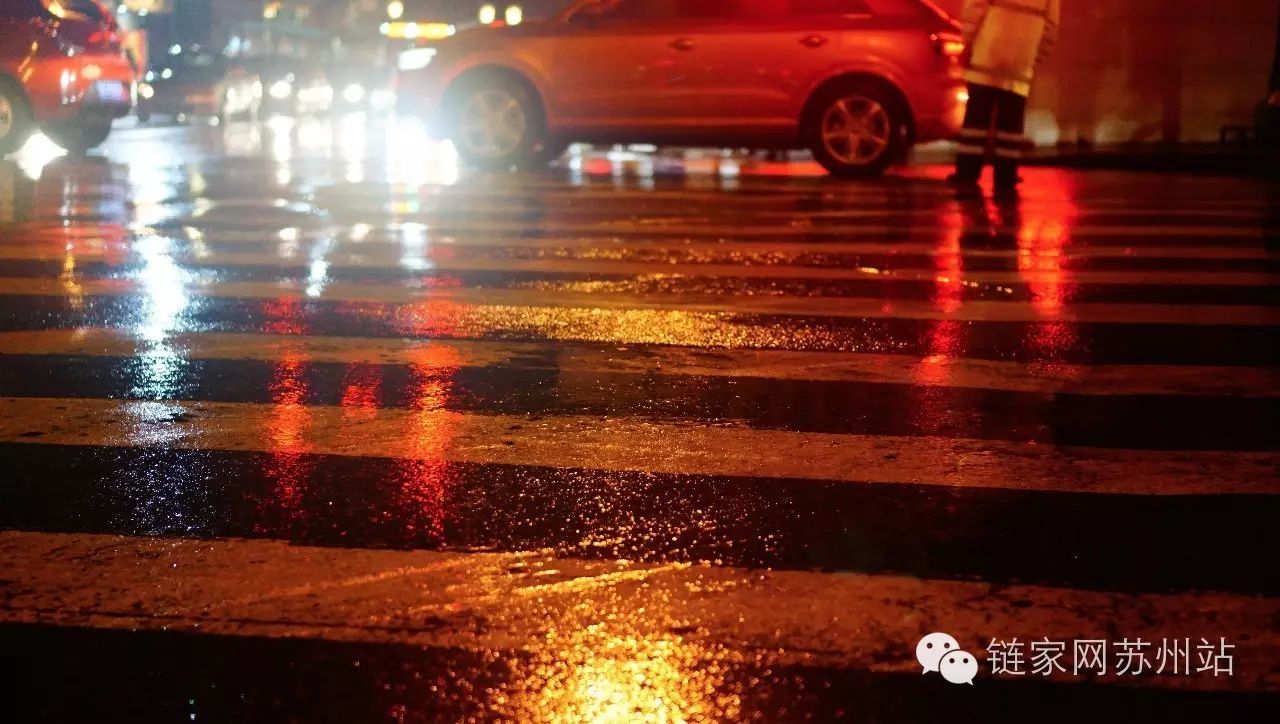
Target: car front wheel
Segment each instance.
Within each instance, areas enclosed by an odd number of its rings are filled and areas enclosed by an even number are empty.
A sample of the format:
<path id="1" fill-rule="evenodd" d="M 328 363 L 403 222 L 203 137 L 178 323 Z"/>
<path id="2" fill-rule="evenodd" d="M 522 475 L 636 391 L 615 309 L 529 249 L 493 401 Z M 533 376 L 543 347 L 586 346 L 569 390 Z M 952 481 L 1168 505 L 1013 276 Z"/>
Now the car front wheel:
<path id="1" fill-rule="evenodd" d="M 52 141 L 72 153 L 83 153 L 98 146 L 104 142 L 111 132 L 111 120 L 107 118 L 96 118 L 92 117 L 69 121 L 52 123 L 43 129 Z"/>
<path id="2" fill-rule="evenodd" d="M 8 82 L 0 80 L 0 156 L 19 150 L 35 128 L 30 109 L 22 95 Z"/>
<path id="3" fill-rule="evenodd" d="M 488 77 L 466 81 L 454 97 L 456 101 L 452 109 L 451 136 L 460 157 L 467 164 L 490 170 L 502 170 L 545 163 L 552 143 L 547 137 L 544 118 L 534 93 L 523 84 L 509 79 Z"/>
<path id="4" fill-rule="evenodd" d="M 882 174 L 894 160 L 901 157 L 907 135 L 905 114 L 896 100 L 890 93 L 874 84 L 855 81 L 837 85 L 824 91 L 815 101 L 805 125 L 807 140 L 816 160 L 832 175 L 843 177 L 864 177 Z"/>

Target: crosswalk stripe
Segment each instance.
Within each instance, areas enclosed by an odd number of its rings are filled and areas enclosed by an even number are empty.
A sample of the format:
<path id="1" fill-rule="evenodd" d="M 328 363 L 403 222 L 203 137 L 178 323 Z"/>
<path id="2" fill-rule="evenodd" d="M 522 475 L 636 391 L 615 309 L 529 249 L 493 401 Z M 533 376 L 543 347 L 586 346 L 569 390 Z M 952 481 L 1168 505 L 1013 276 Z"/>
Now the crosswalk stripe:
<path id="1" fill-rule="evenodd" d="M 957 210 L 946 207 L 908 209 L 886 205 L 867 204 L 849 208 L 823 211 L 803 211 L 747 207 L 707 209 L 705 213 L 690 212 L 688 207 L 655 208 L 648 212 L 645 224 L 684 223 L 691 226 L 748 222 L 764 225 L 803 227 L 818 230 L 845 222 L 855 223 L 863 221 L 882 226 L 886 220 L 901 220 L 903 225 L 926 225 L 946 229 Z M 385 209 L 399 216 L 419 218 L 431 217 L 432 222 L 447 225 L 456 222 L 504 222 L 529 217 L 552 220 L 557 223 L 570 223 L 623 215 L 635 209 L 622 205 L 595 204 L 589 209 L 577 204 L 550 205 L 501 201 L 486 203 L 460 203 L 453 199 L 423 203 L 416 198 L 390 197 L 385 204 L 359 203 L 335 209 L 336 215 L 344 217 L 366 211 Z M 1039 208 L 1030 205 L 1022 209 L 1027 229 L 1048 222 L 1069 224 L 1072 229 L 1082 226 L 1090 232 L 1113 225 L 1122 229 L 1136 229 L 1147 223 L 1161 231 L 1171 219 L 1186 219 L 1192 227 L 1214 230 L 1264 227 L 1270 218 L 1264 210 L 1190 209 L 1147 209 L 1135 208 L 1093 209 L 1077 213 L 1064 212 L 1053 207 Z M 1006 228 L 1015 229 L 1020 225 L 1009 222 Z"/>
<path id="2" fill-rule="evenodd" d="M 1013 362 L 884 354 L 656 347 L 646 348 L 642 356 L 593 346 L 474 340 L 419 340 L 224 333 L 173 334 L 166 341 L 166 349 L 180 349 L 188 359 L 246 359 L 273 362 L 289 357 L 332 363 L 414 364 L 426 354 L 442 354 L 459 367 L 505 365 L 536 367 L 546 365 L 563 372 L 611 372 L 839 382 L 866 382 L 1048 393 L 1065 392 L 1092 395 L 1160 395 L 1280 397 L 1280 372 L 1270 368 L 1157 365 L 1035 365 Z M 150 356 L 166 352 L 122 329 L 79 328 L 0 333 L 0 355 Z"/>
<path id="3" fill-rule="evenodd" d="M 957 199 L 952 188 L 914 185 L 904 193 L 889 189 L 822 188 L 816 185 L 763 183 L 766 177 L 757 177 L 750 187 L 735 188 L 658 185 L 648 188 L 601 183 L 594 180 L 580 184 L 562 181 L 479 187 L 385 183 L 337 183 L 317 189 L 316 197 L 329 207 L 343 208 L 345 202 L 356 205 L 378 200 L 415 201 L 465 207 L 487 203 L 507 205 L 499 208 L 530 207 L 535 209 L 582 208 L 584 200 L 591 201 L 589 208 L 637 208 L 637 202 L 644 202 L 644 210 L 656 212 L 664 206 L 687 213 L 690 208 L 716 210 L 741 207 L 805 214 L 877 208 L 902 212 L 933 213 L 940 209 L 987 208 L 987 200 Z M 1210 212 L 1250 208 L 1264 214 L 1271 209 L 1267 199 L 1248 189 L 1238 194 L 1208 195 L 1135 194 L 1126 189 L 1124 195 L 1084 191 L 1067 195 L 1043 193 L 1031 187 L 1019 199 L 1018 208 L 1026 214 L 1051 213 L 1070 218 L 1105 211 L 1155 214 L 1200 209 Z"/>
<path id="4" fill-rule="evenodd" d="M 291 716 L 358 721 L 412 713 L 412 696 L 438 719 L 603 720 L 657 710 L 671 718 L 929 719 L 965 692 L 1014 711 L 1174 714 L 1193 720 L 1261 720 L 1280 698 L 1278 581 L 1244 551 L 1264 551 L 1280 507 L 1280 451 L 1266 434 L 1280 391 L 1273 338 L 1280 324 L 1272 199 L 1252 186 L 1204 179 L 1141 184 L 1102 174 L 1068 190 L 1028 183 L 1018 221 L 983 223 L 938 183 L 835 184 L 803 179 L 686 182 L 587 176 L 580 185 L 540 176 L 436 186 L 335 183 L 345 161 L 295 159 L 246 164 L 232 188 L 134 188 L 119 166 L 115 184 L 68 184 L 44 222 L 6 229 L 0 255 L 0 488 L 0 647 L 27 653 L 17 683 L 33 699 L 72 685 L 147 704 L 204 702 L 258 697 L 279 712 L 298 696 L 276 679 L 238 687 L 200 654 L 221 650 L 244 681 L 285 669 L 305 686 L 332 681 L 371 716 L 296 707 Z M 927 631 L 945 630 L 980 655 L 990 639 L 1225 639 L 1237 644 L 1234 675 L 982 678 L 972 690 L 920 676 L 914 642 Z"/>
<path id="5" fill-rule="evenodd" d="M 766 176 L 752 178 L 750 185 L 726 186 L 718 179 L 707 179 L 705 185 L 683 179 L 676 182 L 639 186 L 635 182 L 619 183 L 618 179 L 583 176 L 581 180 L 551 180 L 523 177 L 513 183 L 498 179 L 483 185 L 461 185 L 338 182 L 325 187 L 318 196 L 328 202 L 338 203 L 343 199 L 392 195 L 434 199 L 500 199 L 514 202 L 549 203 L 558 201 L 579 204 L 586 200 L 593 202 L 618 200 L 633 206 L 634 201 L 667 202 L 683 207 L 701 202 L 756 207 L 773 204 L 794 209 L 797 200 L 820 200 L 823 207 L 877 203 L 901 207 L 905 204 L 951 206 L 958 203 L 953 189 L 940 183 L 913 183 L 908 187 L 830 187 L 815 179 L 788 179 Z M 1221 208 L 1256 207 L 1263 211 L 1273 208 L 1271 201 L 1255 187 L 1239 185 L 1205 189 L 1205 179 L 1196 179 L 1197 187 L 1191 194 L 1160 187 L 1147 194 L 1125 182 L 1118 193 L 1106 183 L 1071 191 L 1070 195 L 1040 192 L 1037 188 L 1028 188 L 1019 201 L 1026 207 L 1072 208 L 1139 207 L 1158 211 L 1171 206 Z"/>
<path id="6" fill-rule="evenodd" d="M 659 219 L 713 220 L 740 219 L 774 224 L 801 223 L 814 219 L 827 220 L 897 217 L 937 222 L 940 214 L 958 214 L 972 207 L 945 200 L 941 203 L 910 207 L 888 201 L 863 201 L 825 209 L 799 210 L 794 203 L 773 203 L 784 208 L 772 208 L 768 200 L 737 199 L 722 194 L 714 197 L 714 204 L 699 206 L 680 196 L 682 203 L 662 205 L 663 200 L 642 195 L 648 218 Z M 538 196 L 470 195 L 425 196 L 412 192 L 393 191 L 389 193 L 349 196 L 351 204 L 335 198 L 333 205 L 342 212 L 387 202 L 397 209 L 416 203 L 419 213 L 436 214 L 446 217 L 480 216 L 489 218 L 514 215 L 538 214 L 557 218 L 618 215 L 636 208 L 634 197 L 603 196 L 588 206 L 581 204 L 581 195 Z M 1220 219 L 1241 219 L 1263 226 L 1269 219 L 1268 209 L 1240 207 L 1172 208 L 1138 204 L 1112 207 L 1079 207 L 1052 201 L 1031 202 L 1020 205 L 1020 219 L 1036 223 L 1049 220 L 1077 223 L 1117 217 L 1122 219 L 1148 217 L 1156 221 L 1187 217 L 1197 220 Z M 691 208 L 704 213 L 694 215 Z"/>
<path id="7" fill-rule="evenodd" d="M 993 639 L 1145 639 L 1221 637 L 1238 642 L 1235 676 L 1147 676 L 1126 682 L 1136 687 L 1279 690 L 1280 683 L 1264 664 L 1280 640 L 1270 623 L 1280 610 L 1272 599 L 1219 593 L 1129 594 L 1017 584 L 994 589 L 984 583 L 877 575 L 745 570 L 702 565 L 628 563 L 555 557 L 544 552 L 451 553 L 319 548 L 259 540 L 201 540 L 0 531 L 0 577 L 8 582 L 0 622 L 199 632 L 206 636 L 276 636 L 490 650 L 558 648 L 614 636 L 638 637 L 640 658 L 667 646 L 716 651 L 726 662 L 761 657 L 769 665 L 824 666 L 919 675 L 913 647 L 921 632 L 942 627 L 966 647 L 982 650 Z M 580 612 L 587 609 L 604 630 L 582 629 Z M 682 622 L 683 635 L 669 634 L 670 621 Z M 558 666 L 582 665 L 565 659 Z M 547 630 L 561 634 L 549 642 Z"/>
<path id="8" fill-rule="evenodd" d="M 951 209 L 973 205 L 975 200 L 957 200 L 952 189 L 941 186 L 914 185 L 904 194 L 895 189 L 846 187 L 835 189 L 814 185 L 770 184 L 765 177 L 757 177 L 748 188 L 712 188 L 656 186 L 644 188 L 589 182 L 578 184 L 563 181 L 543 183 L 522 179 L 520 184 L 496 183 L 490 186 L 337 182 L 318 190 L 317 196 L 331 205 L 341 206 L 344 200 L 396 199 L 469 207 L 490 202 L 502 208 L 582 208 L 584 198 L 591 201 L 590 208 L 610 209 L 611 205 L 633 210 L 642 201 L 646 211 L 666 206 L 684 211 L 692 207 L 767 209 L 804 214 L 837 213 L 846 209 L 878 208 L 929 212 L 939 208 Z M 1272 208 L 1267 200 L 1248 190 L 1229 195 L 1181 195 L 1172 205 L 1168 194 L 1145 195 L 1126 189 L 1123 196 L 1105 195 L 1082 190 L 1068 196 L 1039 193 L 1033 187 L 1019 199 L 1019 208 L 1032 212 L 1053 212 L 1071 216 L 1101 212 L 1126 213 L 1212 213 L 1254 208 L 1261 217 Z M 818 209 L 798 205 L 799 201 L 822 202 Z"/>
<path id="9" fill-rule="evenodd" d="M 490 246 L 520 248 L 576 248 L 674 250 L 709 253 L 716 252 L 769 253 L 784 255 L 804 253 L 906 254 L 970 258 L 994 258 L 1028 256 L 1034 260 L 1051 259 L 1125 258 L 1146 259 L 1236 259 L 1268 260 L 1272 257 L 1263 245 L 1228 246 L 1207 242 L 1203 245 L 1164 246 L 1158 245 L 1031 245 L 1021 248 L 1011 245 L 996 245 L 986 248 L 963 244 L 958 247 L 937 242 L 899 241 L 806 241 L 785 243 L 731 238 L 712 241 L 658 236 L 636 239 L 605 235 L 551 236 L 507 235 L 460 235 L 439 233 L 424 226 L 394 222 L 381 228 L 360 223 L 298 231 L 299 244 L 317 240 L 330 241 L 334 235 L 356 235 L 353 244 L 375 246 L 388 244 L 401 247 L 414 241 L 413 235 L 420 235 L 421 242 L 436 247 Z M 227 244 L 259 244 L 270 242 L 278 245 L 281 240 L 259 229 L 245 230 L 216 226 L 200 232 L 199 240 Z M 75 250 L 91 251 L 102 235 L 82 234 Z M 182 239 L 190 235 L 190 229 L 175 229 L 173 235 Z M 23 249 L 23 240 L 15 240 L 13 249 Z"/>
<path id="10" fill-rule="evenodd" d="M 537 205 L 493 204 L 424 203 L 414 198 L 398 199 L 393 197 L 330 207 L 330 214 L 343 219 L 378 213 L 419 221 L 438 227 L 474 230 L 490 223 L 504 228 L 509 224 L 530 219 L 533 228 L 580 230 L 589 224 L 641 225 L 659 230 L 672 227 L 677 233 L 709 228 L 735 234 L 754 226 L 824 233 L 829 229 L 841 234 L 852 227 L 882 229 L 897 226 L 900 232 L 913 233 L 916 226 L 936 231 L 961 228 L 963 220 L 978 228 L 986 219 L 984 213 L 976 219 L 950 208 L 912 209 L 868 206 L 828 212 L 802 212 L 745 208 L 731 210 L 701 207 L 649 211 L 641 221 L 624 208 L 587 208 L 580 206 L 541 207 Z M 1142 230 L 1148 228 L 1155 237 L 1168 232 L 1170 220 L 1185 220 L 1185 227 L 1202 230 L 1207 237 L 1226 230 L 1257 230 L 1267 224 L 1266 214 L 1204 211 L 1140 212 L 1123 209 L 1090 211 L 1082 214 L 1027 208 L 1019 220 L 988 220 L 987 225 L 1034 236 L 1037 231 L 1051 232 L 1056 236 L 1082 228 L 1084 238 L 1101 235 L 1103 229 L 1116 228 L 1121 236 L 1148 236 Z M 192 222 L 199 225 L 204 215 L 192 215 Z M 623 222 L 615 217 L 632 217 Z"/>
<path id="11" fill-rule="evenodd" d="M 848 268 L 780 265 L 754 266 L 723 264 L 682 264 L 584 259 L 450 259 L 448 254 L 409 253 L 394 248 L 378 253 L 349 245 L 317 255 L 301 247 L 287 254 L 218 252 L 208 253 L 181 252 L 170 256 L 174 262 L 194 271 L 244 267 L 268 269 L 281 275 L 306 275 L 315 261 L 321 261 L 331 270 L 401 271 L 407 274 L 444 273 L 473 271 L 695 277 L 807 280 L 852 280 L 872 282 L 918 281 L 947 285 L 1057 285 L 1074 288 L 1080 285 L 1241 286 L 1273 287 L 1280 284 L 1280 274 L 1245 272 L 1142 271 L 1099 271 L 1033 268 L 1022 271 L 963 271 L 905 267 L 883 268 L 870 267 Z M 22 248 L 0 250 L 0 260 L 24 260 L 66 264 L 67 252 L 60 249 Z M 78 268 L 87 262 L 108 261 L 110 268 L 139 263 L 141 256 L 119 259 L 113 251 L 89 249 L 73 255 Z M 78 270 L 80 278 L 93 277 Z"/>
<path id="12" fill-rule="evenodd" d="M 9 331 L 102 326 L 133 329 L 148 334 L 211 331 L 382 338 L 475 339 L 545 342 L 556 341 L 622 346 L 661 345 L 909 354 L 916 356 L 1014 361 L 1032 364 L 1149 364 L 1272 366 L 1280 353 L 1271 342 L 1275 326 L 1183 324 L 1114 324 L 1056 321 L 1018 322 L 806 316 L 627 308 L 625 297 L 610 295 L 609 303 L 577 307 L 469 306 L 444 297 L 411 304 L 313 299 L 282 293 L 273 298 L 208 297 L 190 293 L 161 268 L 161 275 L 147 278 L 148 294 L 88 296 L 74 280 L 61 280 L 62 293 L 50 296 L 0 295 L 0 329 Z M 1174 348 L 1166 342 L 1171 331 L 1183 342 Z"/>
<path id="13" fill-rule="evenodd" d="M 1232 693 L 1219 702 L 1276 691 L 1276 582 L 1239 550 L 1262 550 L 1280 499 L 1274 480 L 1280 457 L 1264 430 L 1280 388 L 1268 335 L 1280 324 L 1271 209 L 1262 195 L 1210 180 L 1142 195 L 1102 178 L 1067 202 L 1029 192 L 1017 223 L 989 228 L 963 215 L 943 185 L 907 192 L 776 179 L 739 194 L 588 178 L 581 187 L 537 178 L 479 188 L 343 183 L 281 198 L 212 198 L 174 215 L 169 200 L 141 198 L 146 226 L 7 229 L 0 253 L 0 388 L 0 443 L 14 472 L 0 492 L 0 636 L 93 641 L 100 632 L 191 632 L 202 647 L 234 639 L 414 647 L 420 658 L 447 652 L 509 661 L 522 695 L 479 682 L 493 702 L 616 698 L 612 678 L 680 703 L 680 712 L 715 710 L 698 692 L 727 698 L 720 674 L 736 667 L 764 682 L 775 665 L 817 693 L 818 671 L 920 682 L 913 644 L 924 631 L 946 630 L 977 651 L 996 638 L 1224 637 L 1239 644 L 1235 677 L 1150 677 L 1079 688 L 1068 674 L 1049 681 L 1089 692 Z M 123 218 L 127 184 L 66 207 L 79 220 Z M 867 427 L 891 414 L 938 418 L 925 434 Z M 895 386 L 934 403 L 888 405 L 867 390 Z M 809 412 L 863 424 L 857 429 L 796 425 Z M 717 290 L 640 281 L 716 278 Z M 628 391 L 644 404 L 588 413 L 588 401 L 626 404 Z M 717 398 L 688 414 L 671 399 Z M 338 388 L 351 369 L 358 400 Z"/>
<path id="14" fill-rule="evenodd" d="M 872 237 L 935 238 L 945 230 L 937 226 L 923 226 L 905 229 L 890 224 L 874 224 L 773 227 L 762 225 L 695 223 L 680 219 L 657 219 L 653 224 L 630 221 L 607 221 L 576 223 L 545 219 L 534 221 L 469 221 L 437 218 L 431 214 L 415 213 L 392 214 L 397 220 L 424 224 L 440 233 L 530 233 L 531 228 L 543 234 L 610 234 L 628 237 L 658 235 L 700 237 L 768 238 L 784 243 L 793 238 L 833 237 L 862 238 Z M 1082 225 L 1072 227 L 1070 233 L 1074 243 L 1087 243 L 1095 239 L 1115 242 L 1123 239 L 1132 244 L 1140 239 L 1214 239 L 1226 244 L 1263 243 L 1264 233 L 1255 227 L 1138 225 Z M 184 220 L 190 226 L 260 227 L 266 220 L 249 216 L 231 220 L 217 220 L 216 225 L 199 218 Z M 361 215 L 355 211 L 347 211 L 338 218 L 358 220 Z"/>
<path id="15" fill-rule="evenodd" d="M 342 282 L 329 283 L 318 295 L 307 295 L 308 282 L 205 282 L 197 280 L 183 286 L 183 293 L 213 298 L 255 299 L 316 298 L 331 301 L 409 304 L 416 302 L 456 305 L 454 313 L 487 320 L 508 316 L 522 325 L 542 310 L 556 310 L 598 328 L 608 315 L 624 315 L 615 324 L 635 328 L 657 328 L 674 325 L 687 329 L 705 322 L 709 331 L 721 321 L 711 317 L 723 313 L 808 316 L 837 318 L 986 321 L 991 322 L 1071 322 L 1237 326 L 1280 326 L 1280 308 L 1254 305 L 1108 304 L 1090 303 L 1057 307 L 1007 302 L 963 301 L 953 310 L 941 309 L 936 303 L 849 298 L 747 297 L 722 297 L 706 294 L 650 294 L 646 296 L 503 289 L 417 289 Z M 65 297 L 69 292 L 66 279 L 0 277 L 0 295 Z M 133 296 L 147 293 L 145 282 L 127 279 L 70 280 L 79 294 L 87 296 Z"/>
<path id="16" fill-rule="evenodd" d="M 428 348 L 408 364 L 324 363 L 287 351 L 276 361 L 175 358 L 174 349 L 160 344 L 135 357 L 7 355 L 0 357 L 0 396 L 266 404 L 277 401 L 282 384 L 294 387 L 300 404 L 366 408 L 421 409 L 423 390 L 435 389 L 433 409 L 470 414 L 543 415 L 604 415 L 662 422 L 701 419 L 745 428 L 843 434 L 996 440 L 1111 449 L 1268 451 L 1279 447 L 1265 424 L 1280 414 L 1280 399 L 1195 396 L 1134 396 L 1026 393 L 970 388 L 716 376 L 618 373 L 558 368 L 545 357 L 533 364 L 459 367 L 450 347 Z M 903 416 L 869 415 L 867 410 L 910 410 Z"/>
<path id="17" fill-rule="evenodd" d="M 1006 489 L 1166 496 L 1200 494 L 1276 494 L 1272 478 L 1280 457 L 1274 452 L 1208 452 L 1120 450 L 926 437 L 872 436 L 747 429 L 592 416 L 475 415 L 438 411 L 212 402 L 133 402 L 116 400 L 0 397 L 0 442 L 61 445 L 162 446 L 172 449 L 308 453 L 400 459 L 439 459 L 459 462 L 689 474 Z M 418 443 L 405 445 L 406 434 L 423 436 Z"/>
<path id="18" fill-rule="evenodd" d="M 881 483 L 850 483 L 767 477 L 718 477 L 695 474 L 469 463 L 441 460 L 325 455 L 288 448 L 269 453 L 160 446 L 137 447 L 0 443 L 0 452 L 13 472 L 1 490 L 0 528 L 68 533 L 260 538 L 338 547 L 512 551 L 554 550 L 586 558 L 713 564 L 781 570 L 884 572 L 930 578 L 1153 592 L 1205 590 L 1276 595 L 1277 580 L 1237 551 L 1265 549 L 1270 522 L 1280 515 L 1280 500 L 1274 496 L 1224 493 L 1155 496 Z M 448 433 L 403 430 L 402 443 L 426 456 Z M 298 431 L 286 414 L 277 429 L 283 440 Z M 1097 531 L 1125 531 L 1124 547 Z M 1194 536 L 1170 535 L 1170 531 L 1196 531 Z M 973 524 L 955 522 L 962 511 Z"/>

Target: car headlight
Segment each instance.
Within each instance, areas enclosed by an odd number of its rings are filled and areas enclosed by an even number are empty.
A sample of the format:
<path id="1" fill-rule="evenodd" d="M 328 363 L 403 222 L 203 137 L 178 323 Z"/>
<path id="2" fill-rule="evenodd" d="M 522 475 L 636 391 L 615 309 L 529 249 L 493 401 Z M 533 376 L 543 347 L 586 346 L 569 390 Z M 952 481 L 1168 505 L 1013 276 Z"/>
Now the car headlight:
<path id="1" fill-rule="evenodd" d="M 354 83 L 346 86 L 342 93 L 343 99 L 348 103 L 355 104 L 360 102 L 364 99 L 366 92 L 363 86 Z"/>
<path id="2" fill-rule="evenodd" d="M 270 86 L 269 93 L 273 98 L 280 99 L 287 99 L 292 93 L 293 89 L 291 83 L 286 80 L 278 80 Z"/>
<path id="3" fill-rule="evenodd" d="M 435 48 L 414 48 L 400 53 L 398 57 L 398 68 L 402 71 L 418 70 L 427 67 L 435 56 L 437 52 Z"/>
<path id="4" fill-rule="evenodd" d="M 137 90 L 138 96 L 144 99 L 150 99 L 154 97 L 155 93 L 153 86 L 148 83 L 144 82 L 137 85 Z"/>

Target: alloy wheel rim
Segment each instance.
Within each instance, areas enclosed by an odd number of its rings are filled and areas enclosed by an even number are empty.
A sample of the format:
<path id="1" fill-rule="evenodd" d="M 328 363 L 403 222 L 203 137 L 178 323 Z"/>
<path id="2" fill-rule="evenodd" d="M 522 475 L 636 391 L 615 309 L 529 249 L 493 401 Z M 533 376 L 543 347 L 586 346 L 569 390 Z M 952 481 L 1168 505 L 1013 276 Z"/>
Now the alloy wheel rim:
<path id="1" fill-rule="evenodd" d="M 0 93 L 0 138 L 5 138 L 11 133 L 13 126 L 13 108 L 12 104 L 8 98 Z"/>
<path id="2" fill-rule="evenodd" d="M 528 120 L 521 102 L 508 91 L 496 89 L 490 89 L 478 93 L 470 97 L 463 107 L 460 128 L 462 141 L 473 154 L 488 158 L 499 158 L 515 153 L 524 141 L 527 130 Z"/>
<path id="3" fill-rule="evenodd" d="M 828 107 L 822 118 L 821 130 L 823 144 L 827 152 L 840 162 L 851 165 L 864 165 L 874 161 L 886 152 L 891 142 L 893 126 L 889 114 L 882 104 L 874 99 L 861 95 L 852 95 L 840 99 Z"/>

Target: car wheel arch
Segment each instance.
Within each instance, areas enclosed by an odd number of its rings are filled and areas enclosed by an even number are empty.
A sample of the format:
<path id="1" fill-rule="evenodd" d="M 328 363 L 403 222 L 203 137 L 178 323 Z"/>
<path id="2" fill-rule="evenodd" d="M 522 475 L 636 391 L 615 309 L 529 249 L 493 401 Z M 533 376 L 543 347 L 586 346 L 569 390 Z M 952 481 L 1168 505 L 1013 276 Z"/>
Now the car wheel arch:
<path id="1" fill-rule="evenodd" d="M 23 85 L 19 80 L 10 74 L 5 72 L 0 72 L 0 85 L 3 85 L 13 92 L 31 108 L 31 99 L 29 98 Z"/>
<path id="2" fill-rule="evenodd" d="M 11 100 L 13 118 L 9 129 L 0 140 L 0 156 L 17 151 L 26 140 L 39 126 L 36 116 L 36 110 L 20 81 L 6 73 L 0 73 L 0 87 Z"/>
<path id="3" fill-rule="evenodd" d="M 495 79 L 520 84 L 530 93 L 545 121 L 547 117 L 547 108 L 544 95 L 538 87 L 525 73 L 505 65 L 486 64 L 472 67 L 459 74 L 448 84 L 442 97 L 446 112 L 452 112 L 457 94 L 469 84 L 487 79 Z"/>
<path id="4" fill-rule="evenodd" d="M 869 83 L 885 91 L 899 106 L 898 110 L 902 112 L 907 133 L 906 144 L 913 144 L 916 133 L 916 126 L 914 110 L 906 94 L 898 84 L 878 73 L 859 71 L 851 71 L 830 76 L 813 88 L 806 99 L 799 120 L 799 128 L 803 129 L 814 120 L 814 115 L 819 111 L 818 102 L 829 89 L 840 85 L 858 83 Z"/>

